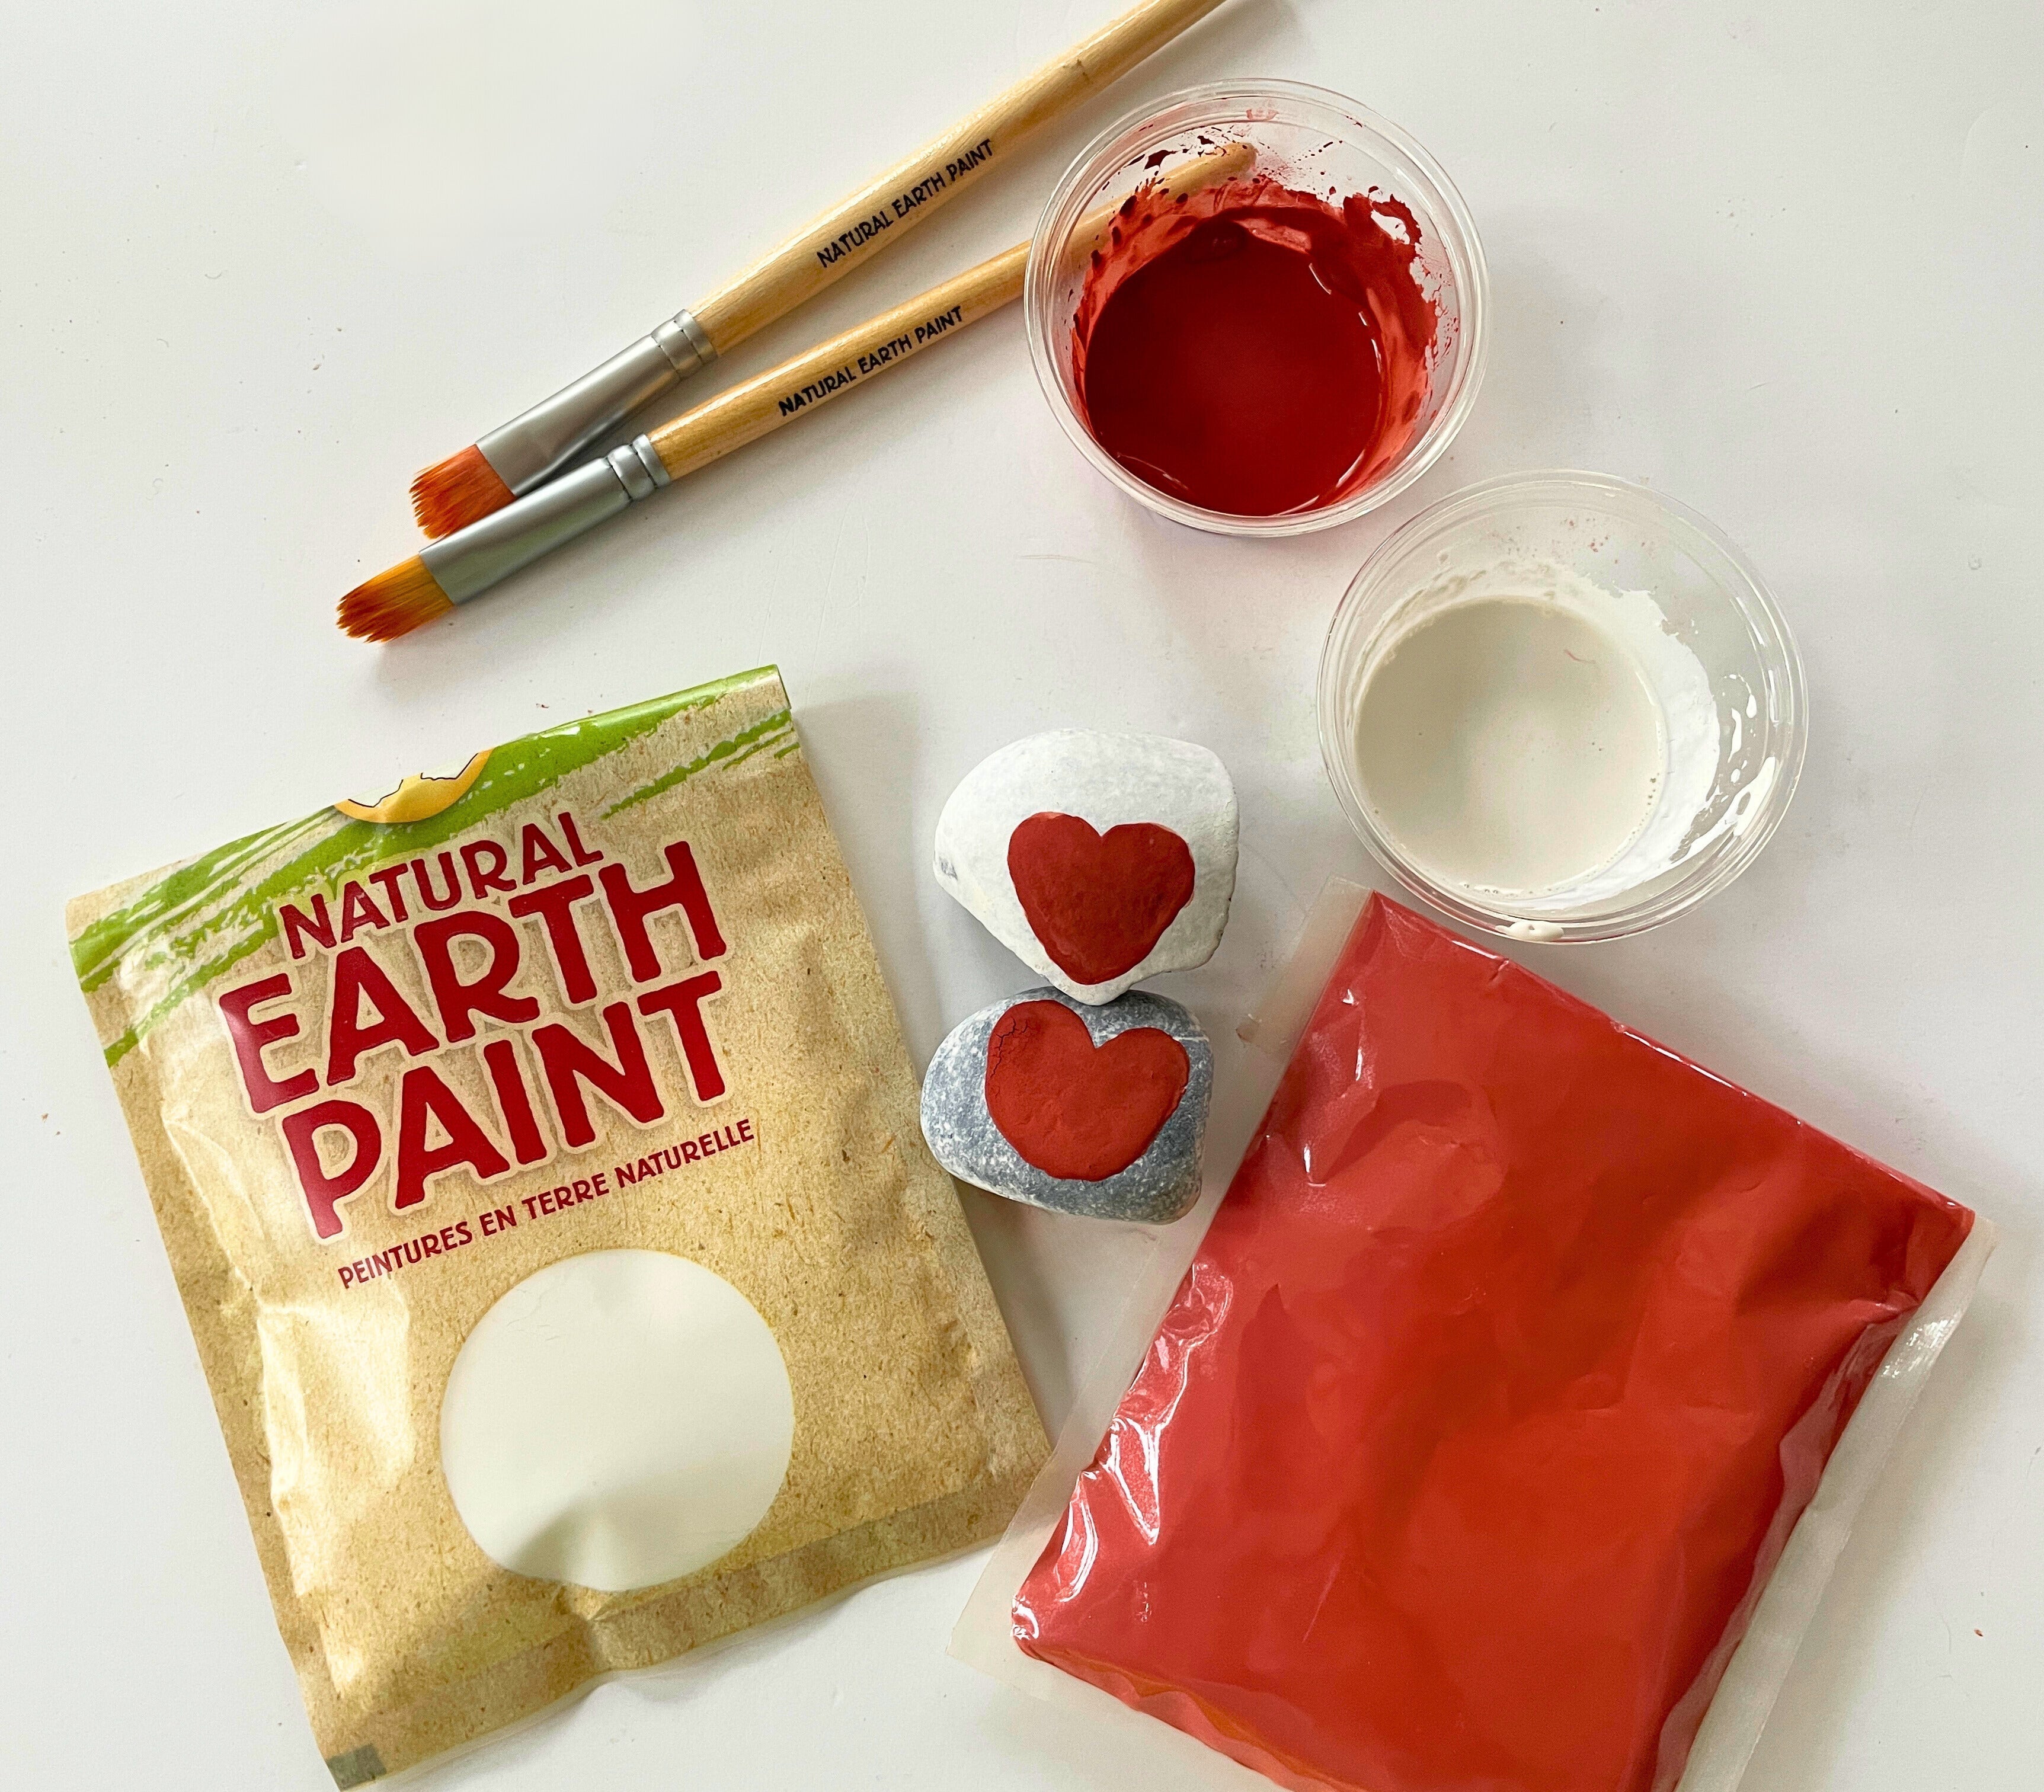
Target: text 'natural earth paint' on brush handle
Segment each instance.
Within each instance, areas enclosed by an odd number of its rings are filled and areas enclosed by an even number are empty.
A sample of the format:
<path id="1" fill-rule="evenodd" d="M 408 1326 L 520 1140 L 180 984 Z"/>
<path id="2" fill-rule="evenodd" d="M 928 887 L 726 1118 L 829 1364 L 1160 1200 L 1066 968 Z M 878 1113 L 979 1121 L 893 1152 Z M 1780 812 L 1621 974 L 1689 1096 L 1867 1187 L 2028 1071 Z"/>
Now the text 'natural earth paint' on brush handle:
<path id="1" fill-rule="evenodd" d="M 1020 294 L 1028 249 L 1023 243 L 940 286 L 721 394 L 648 434 L 647 438 L 670 478 L 680 478 L 885 370 L 960 328 L 1014 301 Z"/>
<path id="2" fill-rule="evenodd" d="M 531 490 L 637 409 L 852 269 L 1005 158 L 1032 130 L 1105 86 L 1215 8 L 1221 0 L 1147 0 L 1008 89 L 943 133 L 819 216 L 691 309 L 682 311 L 600 366 L 467 449 L 419 474 L 412 488 L 416 516 L 428 535 L 444 535 Z"/>
<path id="3" fill-rule="evenodd" d="M 720 353 L 788 312 L 880 248 L 895 232 L 913 224 L 1016 148 L 1028 132 L 1113 81 L 1217 6 L 1220 0 L 1147 0 L 1029 75 L 952 128 L 816 218 L 694 309 L 696 318 Z"/>

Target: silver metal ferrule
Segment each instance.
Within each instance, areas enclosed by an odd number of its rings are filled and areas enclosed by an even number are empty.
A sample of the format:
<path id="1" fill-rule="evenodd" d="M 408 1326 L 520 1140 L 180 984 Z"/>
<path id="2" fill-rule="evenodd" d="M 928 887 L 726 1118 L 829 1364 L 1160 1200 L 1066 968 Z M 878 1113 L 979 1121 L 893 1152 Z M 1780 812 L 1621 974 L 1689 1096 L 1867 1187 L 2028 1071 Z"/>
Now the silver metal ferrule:
<path id="1" fill-rule="evenodd" d="M 532 489 L 636 411 L 716 359 L 716 349 L 693 314 L 686 309 L 601 366 L 509 423 L 482 436 L 476 445 L 497 474 L 517 495 Z"/>
<path id="2" fill-rule="evenodd" d="M 512 574 L 671 482 L 648 437 L 643 435 L 604 458 L 582 465 L 465 528 L 424 546 L 419 558 L 440 589 L 457 605 L 481 594 Z"/>

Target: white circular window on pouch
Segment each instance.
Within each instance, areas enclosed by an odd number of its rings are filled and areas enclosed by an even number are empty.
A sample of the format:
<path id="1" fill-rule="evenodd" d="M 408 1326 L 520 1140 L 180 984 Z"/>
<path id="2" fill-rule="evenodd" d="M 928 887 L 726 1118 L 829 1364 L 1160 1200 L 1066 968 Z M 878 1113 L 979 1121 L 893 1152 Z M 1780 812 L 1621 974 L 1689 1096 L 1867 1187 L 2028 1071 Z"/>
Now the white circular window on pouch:
<path id="1" fill-rule="evenodd" d="M 619 1249 L 556 1261 L 506 1291 L 476 1325 L 459 1351 L 441 1402 L 442 1470 L 458 1513 L 478 1545 L 498 1564 L 520 1574 L 617 1592 L 658 1584 L 702 1568 L 729 1552 L 756 1527 L 777 1496 L 790 1464 L 793 1427 L 793 1395 L 782 1356 L 766 1323 L 738 1288 L 701 1264 L 663 1252 Z"/>

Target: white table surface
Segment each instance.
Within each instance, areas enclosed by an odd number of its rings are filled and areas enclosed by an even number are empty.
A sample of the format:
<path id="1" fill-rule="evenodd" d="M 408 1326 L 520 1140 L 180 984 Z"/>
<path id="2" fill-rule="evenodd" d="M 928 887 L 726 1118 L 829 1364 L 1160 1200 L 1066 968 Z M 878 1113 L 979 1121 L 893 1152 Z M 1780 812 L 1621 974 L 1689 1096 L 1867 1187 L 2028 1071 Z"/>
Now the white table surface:
<path id="1" fill-rule="evenodd" d="M 970 196 L 690 389 L 693 400 L 1024 236 L 1058 170 L 1112 115 L 1177 86 L 1232 74 L 1280 74 L 1349 92 L 1418 135 L 1464 190 L 1491 257 L 1496 325 L 1486 386 L 1454 452 L 1388 514 L 1289 543 L 1235 543 L 1175 529 L 1119 498 L 1067 445 L 1037 393 L 1012 313 L 713 470 L 428 635 L 380 651 L 344 640 L 327 620 L 342 589 L 413 549 L 408 476 L 686 303 L 796 221 L 1109 14 L 1112 0 L 567 7 L 475 0 L 32 7 L 14 0 L 0 78 L 0 309 L 7 842 L 0 870 L 0 1784 L 312 1792 L 330 1784 L 311 1746 L 172 1282 L 61 942 L 64 898 L 517 733 L 772 659 L 783 670 L 919 1062 L 953 1021 L 1023 979 L 924 869 L 943 796 L 985 751 L 1043 726 L 1103 723 L 1186 735 L 1220 751 L 1240 787 L 1244 852 L 1235 921 L 1214 963 L 1170 986 L 1224 1034 L 1258 989 L 1327 876 L 1370 877 L 1319 767 L 1311 685 L 1322 631 L 1349 574 L 1393 524 L 1466 482 L 1512 469 L 1574 464 L 1650 481 L 1719 521 L 1773 581 L 1808 662 L 1814 743 L 1793 810 L 1757 868 L 1698 914 L 1627 944 L 1526 950 L 1540 972 L 2000 1222 L 2001 1250 L 1859 1526 L 1754 1762 L 1747 1792 L 2031 1787 L 2044 1663 L 2044 1344 L 2037 1333 L 2044 625 L 2036 542 L 2044 493 L 2044 13 L 2021 0 L 1955 7 L 1235 1 Z M 1165 1789 L 1176 1756 L 1035 1706 L 943 1653 L 978 1556 L 897 1577 L 651 1679 L 605 1687 L 561 1719 L 447 1770 L 448 1786 Z M 1051 1422 L 1101 1337 L 1119 1272 L 1091 1230 L 971 1195 L 971 1218 Z"/>

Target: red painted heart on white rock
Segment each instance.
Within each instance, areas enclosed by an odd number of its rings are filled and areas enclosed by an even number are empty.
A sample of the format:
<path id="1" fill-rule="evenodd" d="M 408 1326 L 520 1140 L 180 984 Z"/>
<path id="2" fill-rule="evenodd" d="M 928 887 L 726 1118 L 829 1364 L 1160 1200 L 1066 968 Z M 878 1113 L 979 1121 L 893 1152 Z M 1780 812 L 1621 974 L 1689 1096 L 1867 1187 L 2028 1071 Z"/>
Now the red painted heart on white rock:
<path id="1" fill-rule="evenodd" d="M 934 865 L 940 884 L 1039 975 L 1076 1001 L 1108 1003 L 1140 979 L 1204 963 L 1217 946 L 1231 899 L 1237 854 L 1238 813 L 1232 785 L 1221 762 L 1205 748 L 1163 737 L 1072 730 L 1029 736 L 989 756 L 962 780 L 948 800 L 937 825 Z"/>

